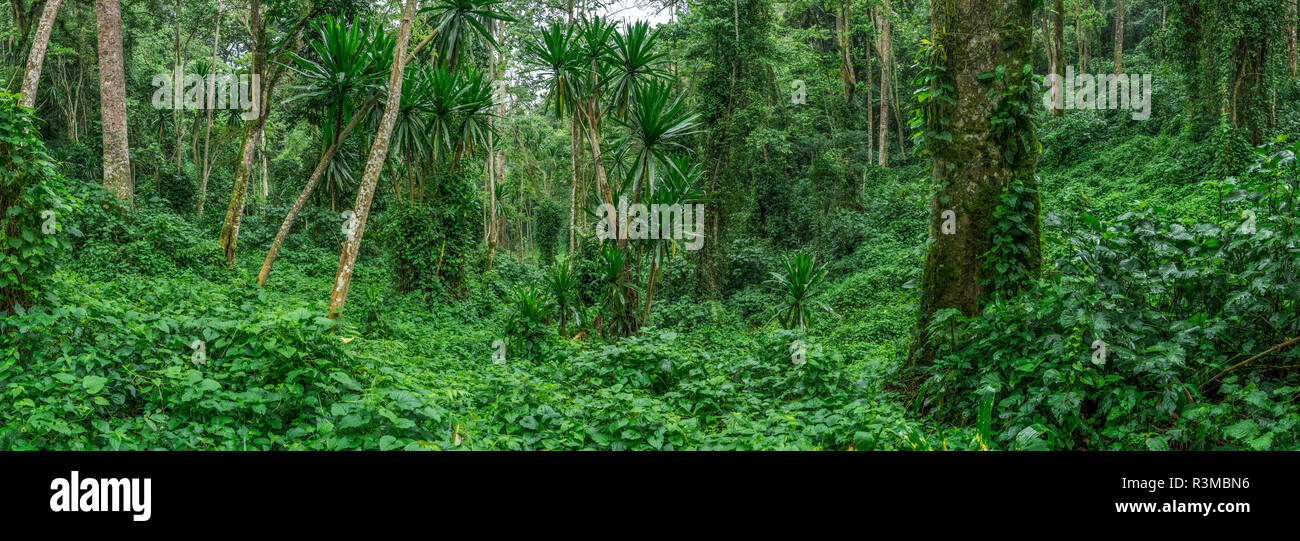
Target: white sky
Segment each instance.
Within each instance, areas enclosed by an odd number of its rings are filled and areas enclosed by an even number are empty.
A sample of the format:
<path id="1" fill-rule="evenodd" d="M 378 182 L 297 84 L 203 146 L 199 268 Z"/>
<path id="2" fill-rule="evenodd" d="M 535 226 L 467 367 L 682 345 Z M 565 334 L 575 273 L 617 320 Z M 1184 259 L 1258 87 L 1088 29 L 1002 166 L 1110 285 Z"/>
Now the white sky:
<path id="1" fill-rule="evenodd" d="M 636 0 L 617 0 L 614 4 L 606 8 L 603 15 L 612 19 L 616 19 L 626 21 L 647 20 L 653 25 L 657 25 L 667 23 L 670 18 L 670 12 L 666 8 L 656 15 L 653 8 L 642 7 L 638 6 Z"/>

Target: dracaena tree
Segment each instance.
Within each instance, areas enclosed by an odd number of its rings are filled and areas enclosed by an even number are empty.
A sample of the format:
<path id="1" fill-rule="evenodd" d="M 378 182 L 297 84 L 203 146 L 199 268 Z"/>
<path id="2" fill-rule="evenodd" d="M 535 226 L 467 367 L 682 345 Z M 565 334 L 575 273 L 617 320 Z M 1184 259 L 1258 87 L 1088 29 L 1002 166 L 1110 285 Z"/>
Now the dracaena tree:
<path id="1" fill-rule="evenodd" d="M 496 47 L 496 41 L 489 27 L 496 21 L 512 22 L 515 20 L 502 10 L 502 0 L 439 0 L 431 6 L 422 9 L 431 19 L 436 26 L 429 39 L 434 39 L 440 63 L 444 66 L 450 68 L 456 67 L 470 39 L 475 36 Z"/>
<path id="2" fill-rule="evenodd" d="M 393 41 L 380 26 L 353 19 L 349 21 L 327 15 L 313 24 L 317 34 L 307 42 L 308 55 L 290 54 L 288 68 L 295 72 L 301 82 L 287 88 L 295 93 L 288 101 L 303 99 L 311 100 L 321 132 L 322 153 L 317 166 L 278 230 L 259 273 L 258 286 L 264 285 L 285 239 L 301 211 L 323 177 L 327 181 L 332 202 L 340 184 L 351 182 L 351 160 L 341 159 L 339 151 L 347 137 L 366 116 L 377 100 L 368 96 L 382 94 L 385 73 L 391 68 Z M 346 126 L 343 119 L 350 116 Z"/>

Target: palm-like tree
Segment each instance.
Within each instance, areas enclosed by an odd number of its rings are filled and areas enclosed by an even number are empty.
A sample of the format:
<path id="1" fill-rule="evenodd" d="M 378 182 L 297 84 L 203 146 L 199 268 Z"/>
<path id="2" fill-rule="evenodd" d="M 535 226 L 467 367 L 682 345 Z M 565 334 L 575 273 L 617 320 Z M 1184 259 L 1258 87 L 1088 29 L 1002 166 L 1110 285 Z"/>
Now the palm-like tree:
<path id="1" fill-rule="evenodd" d="M 580 318 L 578 308 L 575 304 L 577 297 L 577 280 L 568 261 L 561 260 L 555 262 L 545 277 L 545 284 L 552 298 L 554 305 L 559 316 L 560 334 L 562 338 L 567 336 L 566 325 L 571 313 L 575 319 Z"/>
<path id="2" fill-rule="evenodd" d="M 353 183 L 350 164 L 354 162 L 346 151 L 340 156 L 342 144 L 375 103 L 373 98 L 358 107 L 354 105 L 359 94 L 365 92 L 381 95 L 385 72 L 390 69 L 394 40 L 377 25 L 371 25 L 354 19 L 349 23 L 330 15 L 315 23 L 316 37 L 308 41 L 310 56 L 290 55 L 291 68 L 300 76 L 302 83 L 289 88 L 299 91 L 289 99 L 310 99 L 318 110 L 329 112 L 321 115 L 322 153 L 316 168 L 277 232 L 259 273 L 258 285 L 264 285 L 283 242 L 301 210 L 322 178 L 326 180 L 333 208 L 334 194 Z M 349 115 L 351 119 L 345 127 L 342 120 Z"/>
<path id="3" fill-rule="evenodd" d="M 654 81 L 663 81 L 670 78 L 670 74 L 661 67 L 667 53 L 655 52 L 654 48 L 660 29 L 651 29 L 647 22 L 639 21 L 627 25 L 625 31 L 613 34 L 613 42 L 608 60 L 612 67 L 612 78 L 609 85 L 612 105 L 620 118 L 625 118 L 628 109 L 636 99 L 639 91 L 644 85 Z"/>
<path id="4" fill-rule="evenodd" d="M 649 197 L 647 202 L 652 208 L 656 205 L 681 208 L 683 213 L 692 213 L 691 205 L 705 202 L 705 194 L 701 187 L 702 169 L 687 156 L 672 156 L 667 159 L 671 164 L 657 183 L 658 187 Z M 650 268 L 642 321 L 643 325 L 648 323 L 652 306 L 655 288 L 661 271 L 661 262 L 666 255 L 670 256 L 676 253 L 676 241 L 670 234 L 650 244 Z M 675 224 L 667 224 L 667 228 L 675 227 Z"/>
<path id="5" fill-rule="evenodd" d="M 514 19 L 498 9 L 503 0 L 439 0 L 435 5 L 422 9 L 422 12 L 429 13 L 436 24 L 434 32 L 430 37 L 436 39 L 436 49 L 443 65 L 448 68 L 455 67 L 471 36 L 477 35 L 493 46 L 498 45 L 488 27 L 495 21 L 514 22 Z"/>
<path id="6" fill-rule="evenodd" d="M 619 121 L 628 129 L 628 134 L 619 144 L 620 153 L 632 155 L 634 165 L 630 178 L 624 181 L 631 181 L 634 199 L 640 200 L 643 192 L 653 196 L 655 188 L 655 165 L 661 164 L 683 175 L 676 163 L 668 158 L 669 154 L 690 152 L 683 144 L 687 137 L 699 132 L 698 114 L 686 105 L 680 96 L 673 97 L 671 86 L 657 81 L 652 81 L 638 87 L 634 99 L 628 108 L 627 119 Z"/>
<path id="7" fill-rule="evenodd" d="M 809 319 L 809 309 L 811 304 L 817 304 L 829 312 L 830 308 L 813 300 L 824 285 L 827 272 L 826 265 L 817 266 L 815 257 L 800 252 L 790 256 L 784 257 L 781 262 L 783 273 L 771 272 L 772 278 L 769 282 L 774 284 L 784 298 L 784 305 L 778 314 L 778 318 L 786 328 L 795 328 L 806 329 Z"/>
<path id="8" fill-rule="evenodd" d="M 545 80 L 547 100 L 547 107 L 552 109 L 558 120 L 573 110 L 572 102 L 577 93 L 574 87 L 580 79 L 583 69 L 580 45 L 575 38 L 575 31 L 571 27 L 558 23 L 553 23 L 541 33 L 537 40 L 527 43 L 526 47 L 531 54 L 533 63 L 544 70 L 546 74 Z"/>

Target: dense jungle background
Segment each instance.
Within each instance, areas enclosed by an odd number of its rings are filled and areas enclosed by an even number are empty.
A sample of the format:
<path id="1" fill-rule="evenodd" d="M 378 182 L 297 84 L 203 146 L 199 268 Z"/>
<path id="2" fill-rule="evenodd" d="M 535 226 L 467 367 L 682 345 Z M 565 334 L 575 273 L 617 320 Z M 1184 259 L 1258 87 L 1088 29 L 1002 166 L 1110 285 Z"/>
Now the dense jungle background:
<path id="1" fill-rule="evenodd" d="M 311 0 L 11 0 L 0 15 L 0 447 L 7 450 L 222 449 L 593 450 L 1151 450 L 1300 448 L 1300 241 L 1296 213 L 1300 119 L 1295 0 Z M 655 207 L 684 209 L 683 235 L 650 235 Z"/>

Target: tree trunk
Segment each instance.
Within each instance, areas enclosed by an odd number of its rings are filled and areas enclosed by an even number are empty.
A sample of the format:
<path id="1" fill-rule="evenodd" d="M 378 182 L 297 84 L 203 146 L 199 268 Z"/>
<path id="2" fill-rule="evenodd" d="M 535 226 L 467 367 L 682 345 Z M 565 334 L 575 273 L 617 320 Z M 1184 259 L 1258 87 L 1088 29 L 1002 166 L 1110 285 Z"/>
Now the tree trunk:
<path id="1" fill-rule="evenodd" d="M 881 80 L 880 84 L 881 100 L 879 113 L 878 152 L 879 165 L 883 168 L 888 167 L 888 141 L 889 119 L 892 98 L 891 77 L 893 62 L 891 26 L 889 17 L 892 12 L 890 0 L 884 0 L 883 4 L 877 7 L 877 48 L 881 61 Z"/>
<path id="2" fill-rule="evenodd" d="M 1053 105 L 1052 116 L 1061 117 L 1064 113 L 1063 91 L 1065 82 L 1064 77 L 1064 0 L 1054 0 L 1053 27 L 1053 38 L 1052 57 L 1053 73 L 1057 75 L 1058 85 L 1054 88 Z"/>
<path id="3" fill-rule="evenodd" d="M 174 51 L 173 84 L 173 123 L 175 139 L 174 152 L 175 168 L 177 173 L 181 173 L 182 165 L 182 138 L 184 118 L 183 95 L 184 85 L 181 34 L 182 3 L 178 0 L 175 5 Z"/>
<path id="4" fill-rule="evenodd" d="M 837 43 L 841 58 L 841 68 L 847 102 L 852 104 L 854 100 L 856 87 L 856 80 L 851 52 L 851 42 L 850 38 L 851 26 L 848 9 L 848 0 L 841 0 L 839 7 L 835 14 Z"/>
<path id="5" fill-rule="evenodd" d="M 331 294 L 328 312 L 329 318 L 337 318 L 343 309 L 377 183 L 387 156 L 390 137 L 394 127 L 400 105 L 405 57 L 410 35 L 416 0 L 406 0 L 396 40 L 393 64 L 388 86 L 388 99 L 379 129 L 370 152 L 355 203 L 356 226 L 345 240 L 335 281 Z"/>
<path id="6" fill-rule="evenodd" d="M 1287 26 L 1289 51 L 1288 55 L 1288 73 L 1290 77 L 1297 77 L 1297 0 L 1288 0 L 1288 24 Z"/>
<path id="7" fill-rule="evenodd" d="M 503 165 L 503 160 L 499 160 L 493 130 L 489 129 L 487 136 L 488 151 L 486 156 L 485 200 L 487 204 L 484 228 L 484 239 L 486 250 L 486 261 L 485 270 L 491 270 L 494 256 L 499 240 L 496 206 L 496 187 L 502 176 L 499 170 Z M 496 47 L 490 45 L 488 53 L 489 61 L 489 77 L 493 85 L 496 117 L 504 116 L 504 102 L 498 91 L 501 78 L 500 58 Z M 503 26 L 491 22 L 491 33 L 496 39 Z M 489 127 L 494 126 L 496 118 L 489 118 Z"/>
<path id="8" fill-rule="evenodd" d="M 220 1 L 218 2 L 214 32 L 214 39 L 210 67 L 210 78 L 206 86 L 205 103 L 206 115 L 204 135 L 203 152 L 197 206 L 197 222 L 202 223 L 207 192 L 207 187 L 211 170 L 210 143 L 210 136 L 212 124 L 212 111 L 214 107 L 215 85 L 215 78 L 217 74 L 217 57 L 219 46 L 221 19 Z"/>
<path id="9" fill-rule="evenodd" d="M 952 85 L 956 104 L 941 104 L 927 112 L 927 121 L 932 127 L 947 119 L 952 141 L 932 140 L 934 197 L 931 202 L 930 244 L 927 251 L 922 284 L 920 340 L 913 345 L 913 360 L 919 349 L 920 361 L 931 361 L 933 353 L 925 343 L 924 331 L 936 310 L 953 308 L 968 316 L 979 315 L 985 293 L 1018 289 L 1027 285 L 1025 276 L 1036 276 L 1040 270 L 1039 209 L 1035 175 L 1038 145 L 1032 126 L 1031 106 L 1022 108 L 1015 103 L 1031 104 L 1036 98 L 1030 90 L 1032 74 L 1021 69 L 1032 60 L 1032 0 L 938 0 L 933 6 L 931 25 L 937 52 L 930 59 L 948 69 L 934 84 Z M 1012 188 L 1029 201 L 1014 218 L 1027 226 L 1012 242 L 1024 245 L 1026 254 L 989 256 L 1000 198 Z M 1004 99 L 1015 117 L 1009 127 L 991 123 Z M 983 74 L 994 72 L 1001 66 L 1006 76 L 980 80 Z M 1023 275 L 995 268 L 991 258 L 997 257 L 996 265 L 1023 270 Z M 990 284 L 984 281 L 995 276 L 1015 283 Z M 1025 89 L 1008 95 L 1012 85 Z"/>
<path id="10" fill-rule="evenodd" d="M 102 123 L 104 186 L 121 200 L 133 201 L 133 190 L 130 165 L 125 98 L 125 78 L 122 45 L 121 13 L 119 0 L 96 0 L 96 9 L 98 32 L 98 54 L 100 70 L 101 118 Z"/>
<path id="11" fill-rule="evenodd" d="M 36 29 L 36 34 L 30 51 L 21 89 L 20 105 L 24 107 L 33 107 L 47 47 L 54 20 L 60 6 L 61 0 L 47 0 L 38 25 Z"/>
<path id="12" fill-rule="evenodd" d="M 1124 4 L 1124 0 L 1117 0 L 1114 36 L 1114 75 L 1120 75 L 1122 71 L 1122 57 L 1124 37 L 1125 11 Z"/>
<path id="13" fill-rule="evenodd" d="M 219 242 L 228 264 L 234 264 L 238 234 L 247 198 L 248 185 L 253 167 L 253 162 L 259 134 L 266 119 L 267 104 L 261 99 L 263 92 L 253 92 L 257 96 L 255 108 L 258 112 L 258 118 L 245 122 L 239 156 L 233 181 L 232 192 L 230 200 L 220 233 Z M 261 18 L 260 0 L 252 0 L 250 10 L 250 28 L 252 29 L 254 41 L 251 73 L 259 77 L 263 74 L 267 56 L 267 46 L 266 31 Z"/>
<path id="14" fill-rule="evenodd" d="M 312 18 L 321 12 L 321 7 L 314 8 L 302 17 L 283 40 L 274 62 L 269 63 L 275 70 L 268 70 L 268 45 L 266 25 L 261 16 L 260 0 L 252 0 L 250 23 L 254 39 L 252 73 L 260 77 L 260 92 L 253 92 L 257 119 L 245 121 L 243 139 L 234 177 L 231 197 L 220 234 L 219 243 L 228 263 L 233 264 L 240 225 L 247 200 L 249 181 L 253 166 L 253 160 L 260 133 L 264 127 L 269 113 L 269 98 L 279 78 L 284 72 L 284 65 L 280 60 L 286 52 L 302 46 L 298 36 Z"/>
<path id="15" fill-rule="evenodd" d="M 257 286 L 264 286 L 277 256 L 288 233 L 319 182 L 333 157 L 346 139 L 354 129 L 368 113 L 371 106 L 374 102 L 373 100 L 357 110 L 349 123 L 342 131 L 338 133 L 331 145 L 322 156 L 299 197 L 284 219 L 273 241 L 259 273 L 257 281 Z"/>

